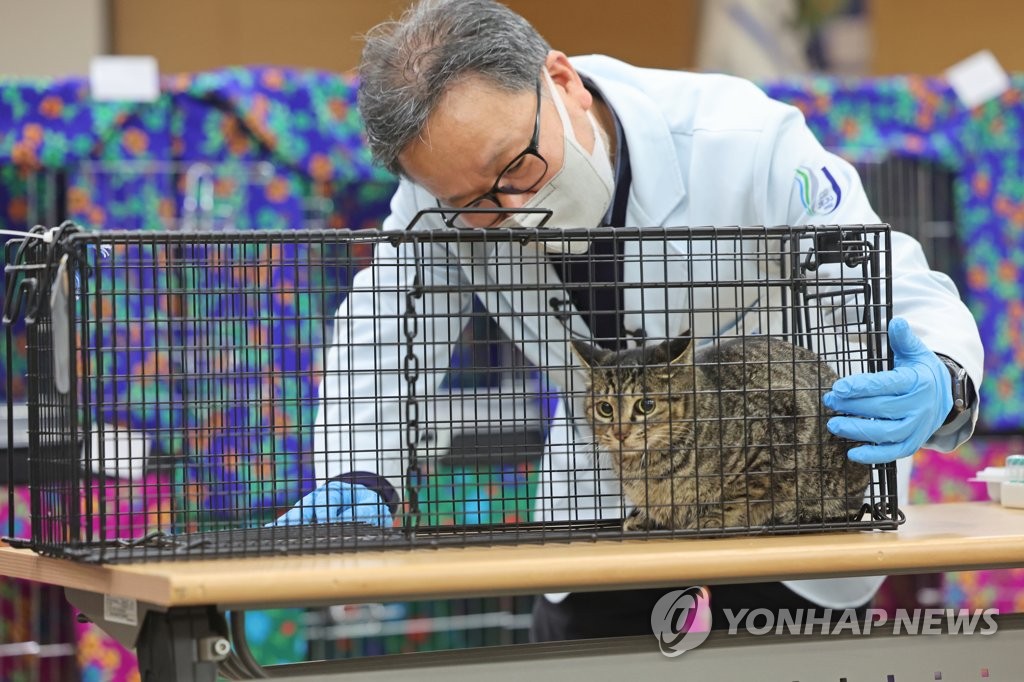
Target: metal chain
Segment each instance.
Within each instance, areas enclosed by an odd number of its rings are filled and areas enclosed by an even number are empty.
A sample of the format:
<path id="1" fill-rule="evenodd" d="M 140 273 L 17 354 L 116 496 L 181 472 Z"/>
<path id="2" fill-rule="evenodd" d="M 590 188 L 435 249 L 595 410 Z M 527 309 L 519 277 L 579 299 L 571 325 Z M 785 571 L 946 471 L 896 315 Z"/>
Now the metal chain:
<path id="1" fill-rule="evenodd" d="M 417 396 L 416 385 L 420 375 L 420 361 L 414 350 L 414 342 L 418 332 L 419 317 L 416 310 L 415 301 L 422 296 L 422 283 L 418 261 L 415 266 L 416 270 L 412 286 L 406 293 L 406 303 L 403 322 L 406 345 L 406 352 L 403 365 L 405 379 L 407 386 L 406 413 L 406 450 L 407 454 L 406 489 L 408 508 L 403 524 L 406 535 L 411 538 L 420 524 L 419 493 L 422 484 L 422 473 L 418 462 L 417 448 L 420 441 L 420 411 Z"/>

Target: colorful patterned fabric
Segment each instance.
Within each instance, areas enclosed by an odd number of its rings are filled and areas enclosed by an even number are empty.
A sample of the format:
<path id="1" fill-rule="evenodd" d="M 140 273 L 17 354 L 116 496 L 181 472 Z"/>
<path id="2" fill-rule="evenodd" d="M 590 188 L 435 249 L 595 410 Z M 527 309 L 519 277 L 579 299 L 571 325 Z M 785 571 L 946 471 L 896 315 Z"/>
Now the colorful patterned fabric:
<path id="1" fill-rule="evenodd" d="M 1011 88 L 1003 95 L 973 110 L 964 109 L 944 79 L 901 77 L 854 80 L 820 77 L 767 84 L 768 95 L 800 107 L 813 131 L 826 147 L 854 161 L 890 156 L 903 156 L 937 162 L 956 173 L 957 224 L 967 276 L 966 291 L 961 292 L 978 322 L 986 352 L 981 427 L 1002 430 L 1024 430 L 1024 143 L 1024 101 L 1021 96 L 1024 76 L 1013 76 Z"/>
<path id="2" fill-rule="evenodd" d="M 912 503 L 939 502 L 982 501 L 989 500 L 985 484 L 967 481 L 986 466 L 1003 466 L 1007 455 L 1024 453 L 1024 435 L 1012 437 L 975 437 L 954 453 L 923 451 L 917 455 L 914 480 L 910 490 Z M 950 607 L 975 608 L 997 608 L 1006 613 L 1024 611 L 1024 569 L 1001 570 L 955 573 L 946 574 L 943 588 L 944 594 L 943 604 Z M 914 513 L 912 507 L 907 510 L 908 515 Z"/>
<path id="3" fill-rule="evenodd" d="M 166 78 L 158 101 L 144 104 L 91 102 L 85 78 L 50 80 L 0 80 L 0 129 L 6 133 L 0 140 L 0 167 L 13 168 L 4 179 L 4 217 L 10 229 L 22 228 L 29 213 L 28 197 L 17 192 L 25 182 L 25 170 L 72 168 L 88 160 L 123 163 L 187 161 L 219 162 L 268 161 L 313 182 L 329 184 L 335 191 L 359 198 L 357 209 L 340 216 L 348 227 L 378 225 L 381 207 L 375 203 L 389 199 L 394 179 L 371 164 L 355 105 L 355 88 L 351 78 L 321 72 L 258 68 L 235 69 Z M 267 197 L 269 203 L 279 203 L 290 196 L 280 184 Z M 105 202 L 93 219 L 109 217 Z M 115 227 L 106 220 L 95 220 L 97 227 Z"/>
<path id="4" fill-rule="evenodd" d="M 226 70 L 164 79 L 164 94 L 152 104 L 101 103 L 89 101 L 86 80 L 77 78 L 48 81 L 0 80 L 0 229 L 23 231 L 31 221 L 51 222 L 67 216 L 88 228 L 121 229 L 172 229 L 232 227 L 239 229 L 300 229 L 308 227 L 357 228 L 381 224 L 395 180 L 371 164 L 355 105 L 355 89 L 350 78 L 326 73 L 267 68 Z M 16 351 L 11 367 L 0 367 L 0 394 L 6 391 L 5 373 L 12 372 L 14 396 L 24 396 L 24 354 Z M 15 350 L 25 344 L 21 322 L 15 327 Z M 195 203 L 212 187 L 210 203 L 197 210 Z"/>
<path id="5" fill-rule="evenodd" d="M 76 623 L 77 657 L 81 682 L 137 682 L 141 679 L 135 653 L 108 636 L 98 627 L 90 623 Z"/>
<path id="6" fill-rule="evenodd" d="M 62 655 L 42 657 L 28 653 L 21 655 L 12 650 L 0 658 L 0 680 L 7 682 L 33 682 L 39 680 L 74 680 L 77 674 L 73 647 L 76 641 L 71 613 L 64 596 L 63 588 L 0 576 L 0 645 L 18 644 L 32 642 L 45 645 L 63 645 L 67 651 Z M 11 532 L 9 522 L 14 518 L 13 536 L 27 538 L 30 501 L 30 493 L 27 486 L 18 485 L 11 488 L 0 485 L 0 534 L 7 535 Z"/>
<path id="7" fill-rule="evenodd" d="M 314 258 L 314 247 L 293 244 L 230 246 L 181 244 L 172 248 L 117 244 L 84 285 L 80 304 L 87 307 L 89 353 L 80 376 L 92 378 L 83 388 L 101 412 L 93 417 L 108 429 L 121 428 L 154 433 L 152 457 L 172 457 L 185 462 L 180 472 L 174 527 L 177 532 L 251 523 L 250 510 L 281 507 L 297 498 L 301 486 L 311 478 L 310 433 L 316 407 L 315 349 L 323 346 L 323 316 L 340 298 L 315 292 L 340 291 L 339 282 L 324 282 L 319 269 L 303 267 Z"/>

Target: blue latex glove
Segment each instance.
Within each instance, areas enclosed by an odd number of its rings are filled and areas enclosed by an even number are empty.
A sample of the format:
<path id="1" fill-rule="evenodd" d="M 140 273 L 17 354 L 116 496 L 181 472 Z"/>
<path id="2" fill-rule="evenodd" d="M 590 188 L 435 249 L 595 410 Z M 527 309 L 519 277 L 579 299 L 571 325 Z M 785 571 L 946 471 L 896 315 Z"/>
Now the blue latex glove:
<path id="1" fill-rule="evenodd" d="M 853 375 L 836 380 L 831 391 L 823 395 L 823 403 L 834 411 L 851 416 L 835 416 L 828 421 L 828 428 L 835 435 L 868 444 L 852 448 L 848 454 L 851 460 L 864 464 L 885 463 L 911 455 L 919 449 L 943 423 L 953 406 L 950 375 L 946 365 L 915 336 L 904 318 L 893 318 L 888 327 L 889 344 L 894 356 L 895 369 L 888 371 Z"/>
<path id="2" fill-rule="evenodd" d="M 340 481 L 331 481 L 306 495 L 289 510 L 270 525 L 292 525 L 333 522 L 362 522 L 381 527 L 388 528 L 392 526 L 392 517 L 388 507 L 378 493 L 362 485 Z"/>

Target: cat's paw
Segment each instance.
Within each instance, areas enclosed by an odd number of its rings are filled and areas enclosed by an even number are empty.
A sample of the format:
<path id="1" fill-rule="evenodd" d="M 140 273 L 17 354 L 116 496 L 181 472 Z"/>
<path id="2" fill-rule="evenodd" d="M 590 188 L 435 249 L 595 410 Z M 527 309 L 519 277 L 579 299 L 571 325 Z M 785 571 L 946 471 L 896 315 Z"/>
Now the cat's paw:
<path id="1" fill-rule="evenodd" d="M 723 517 L 719 514 L 713 514 L 711 515 L 702 517 L 700 520 L 700 529 L 723 529 Z"/>
<path id="2" fill-rule="evenodd" d="M 655 526 L 652 520 L 638 510 L 634 510 L 632 514 L 624 520 L 622 528 L 624 532 L 645 531 L 652 530 Z"/>

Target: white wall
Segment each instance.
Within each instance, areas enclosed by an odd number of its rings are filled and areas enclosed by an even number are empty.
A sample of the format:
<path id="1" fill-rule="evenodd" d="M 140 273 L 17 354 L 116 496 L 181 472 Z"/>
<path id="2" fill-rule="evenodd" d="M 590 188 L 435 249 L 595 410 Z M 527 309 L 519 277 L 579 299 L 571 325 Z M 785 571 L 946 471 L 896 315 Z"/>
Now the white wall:
<path id="1" fill-rule="evenodd" d="M 60 76 L 88 74 L 89 59 L 108 50 L 108 0 L 0 0 L 0 76 Z"/>

